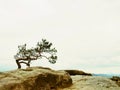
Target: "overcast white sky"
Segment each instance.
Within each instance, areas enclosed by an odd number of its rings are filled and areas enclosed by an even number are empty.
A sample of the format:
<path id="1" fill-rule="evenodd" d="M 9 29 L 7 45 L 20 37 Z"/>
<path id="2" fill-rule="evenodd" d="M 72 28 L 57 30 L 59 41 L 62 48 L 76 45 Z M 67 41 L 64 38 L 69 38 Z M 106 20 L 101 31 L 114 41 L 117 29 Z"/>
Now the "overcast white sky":
<path id="1" fill-rule="evenodd" d="M 17 46 L 22 44 L 27 43 L 28 47 L 34 47 L 37 41 L 41 41 L 42 38 L 46 38 L 48 40 L 52 42 L 58 51 L 58 60 L 56 64 L 51 64 L 46 60 L 41 60 L 33 61 L 31 65 L 38 65 L 43 66 L 50 67 L 54 69 L 78 69 L 83 70 L 88 72 L 99 73 L 120 73 L 120 34 L 120 0 L 0 0 L 0 56 L 0 70 L 10 69 L 17 68 L 15 61 L 13 57 L 17 51 Z"/>

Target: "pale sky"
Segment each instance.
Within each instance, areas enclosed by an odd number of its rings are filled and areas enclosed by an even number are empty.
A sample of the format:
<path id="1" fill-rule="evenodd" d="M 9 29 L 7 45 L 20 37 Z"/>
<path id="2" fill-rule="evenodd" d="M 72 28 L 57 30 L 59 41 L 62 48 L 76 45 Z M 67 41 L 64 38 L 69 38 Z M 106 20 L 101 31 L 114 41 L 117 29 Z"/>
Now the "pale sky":
<path id="1" fill-rule="evenodd" d="M 15 61 L 13 57 L 17 51 L 17 46 L 26 43 L 30 47 L 34 47 L 39 40 L 40 42 L 42 38 L 46 38 L 48 41 L 52 42 L 58 51 L 58 59 L 56 64 L 51 64 L 46 60 L 39 60 L 31 62 L 31 66 L 42 66 L 49 67 L 55 69 L 77 69 L 82 70 L 87 72 L 98 73 L 120 73 L 120 34 L 120 0 L 1 0 L 0 3 L 0 43 L 1 41 L 0 48 L 0 71 L 4 70 L 15 69 L 17 68 Z"/>

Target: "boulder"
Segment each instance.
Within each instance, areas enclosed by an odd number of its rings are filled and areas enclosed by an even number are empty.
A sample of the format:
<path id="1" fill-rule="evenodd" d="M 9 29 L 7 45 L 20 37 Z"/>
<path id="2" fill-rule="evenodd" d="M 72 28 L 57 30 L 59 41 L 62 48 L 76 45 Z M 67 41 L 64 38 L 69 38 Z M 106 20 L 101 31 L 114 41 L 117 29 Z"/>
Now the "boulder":
<path id="1" fill-rule="evenodd" d="M 113 78 L 109 78 L 114 81 L 115 81 L 118 86 L 120 86 L 120 77 L 116 76 L 111 77 Z"/>
<path id="2" fill-rule="evenodd" d="M 30 67 L 32 68 L 24 69 L 20 69 L 12 71 L 4 72 L 0 73 L 0 90 L 58 90 L 56 89 L 61 88 L 70 87 L 68 86 L 72 85 L 72 80 L 70 76 L 67 72 L 63 71 L 56 71 L 49 68 L 37 67 Z"/>

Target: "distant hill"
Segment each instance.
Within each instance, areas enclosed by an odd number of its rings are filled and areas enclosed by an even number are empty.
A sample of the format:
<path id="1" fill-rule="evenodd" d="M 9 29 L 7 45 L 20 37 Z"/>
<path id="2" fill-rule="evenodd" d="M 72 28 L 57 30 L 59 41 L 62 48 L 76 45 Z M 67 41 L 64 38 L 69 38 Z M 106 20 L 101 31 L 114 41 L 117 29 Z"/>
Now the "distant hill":
<path id="1" fill-rule="evenodd" d="M 91 74 L 94 76 L 101 76 L 111 78 L 113 76 L 120 76 L 120 74 Z"/>

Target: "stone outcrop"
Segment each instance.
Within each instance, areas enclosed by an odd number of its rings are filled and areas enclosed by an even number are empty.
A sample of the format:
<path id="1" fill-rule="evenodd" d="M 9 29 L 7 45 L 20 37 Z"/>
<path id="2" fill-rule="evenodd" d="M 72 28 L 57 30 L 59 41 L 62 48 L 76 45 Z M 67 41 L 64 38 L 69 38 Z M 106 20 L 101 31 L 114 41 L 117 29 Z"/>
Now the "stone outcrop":
<path id="1" fill-rule="evenodd" d="M 75 70 L 64 70 L 67 72 L 71 75 L 81 75 L 92 76 L 92 74 L 84 72 L 85 71 Z"/>
<path id="2" fill-rule="evenodd" d="M 59 88 L 63 88 L 68 87 L 72 85 L 72 80 L 70 76 L 67 72 L 63 71 L 58 71 L 52 70 L 48 68 L 36 67 L 30 67 L 32 68 L 24 69 L 20 69 L 12 71 L 6 72 L 1 72 L 0 75 L 0 90 L 57 90 Z"/>
<path id="3" fill-rule="evenodd" d="M 75 76 L 71 76 L 71 77 L 73 81 L 73 85 L 72 85 L 69 87 L 61 89 L 59 90 L 120 90 L 120 87 L 113 81 L 106 77 L 98 76 L 92 76 L 78 75 L 73 75 Z"/>
<path id="4" fill-rule="evenodd" d="M 118 86 L 120 86 L 120 77 L 116 76 L 111 77 L 113 78 L 109 78 L 114 81 L 115 81 Z"/>

